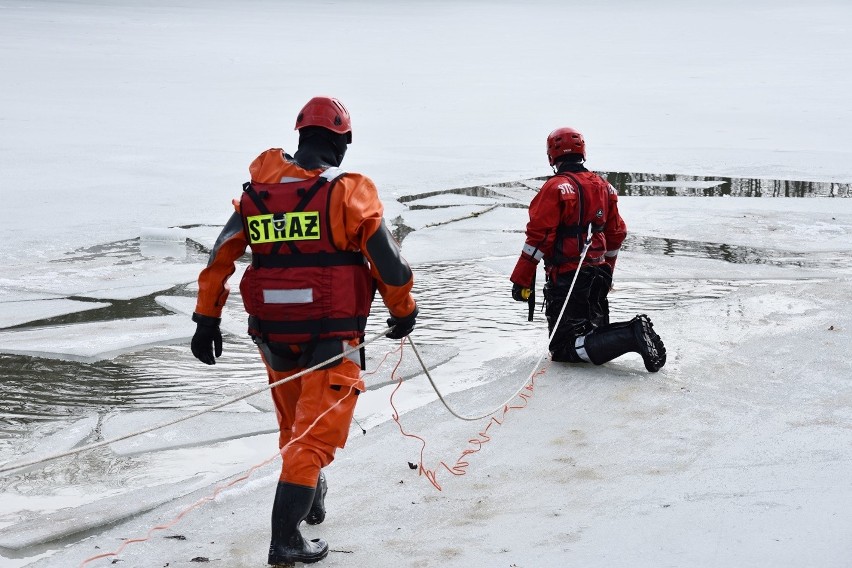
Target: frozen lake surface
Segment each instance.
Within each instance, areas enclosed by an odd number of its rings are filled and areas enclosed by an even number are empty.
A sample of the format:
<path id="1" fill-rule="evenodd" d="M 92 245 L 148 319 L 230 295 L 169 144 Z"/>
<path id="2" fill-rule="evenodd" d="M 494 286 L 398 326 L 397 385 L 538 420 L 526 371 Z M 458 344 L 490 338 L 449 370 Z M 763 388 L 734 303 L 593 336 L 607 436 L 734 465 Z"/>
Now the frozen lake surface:
<path id="1" fill-rule="evenodd" d="M 852 81 L 851 3 L 839 0 L 807 4 L 758 0 L 699 3 L 535 0 L 524 2 L 366 0 L 354 3 L 315 0 L 101 3 L 75 1 L 6 3 L 0 8 L 0 258 L 0 462 L 64 451 L 194 411 L 264 385 L 263 369 L 245 333 L 238 296 L 224 313 L 225 355 L 210 369 L 188 353 L 195 278 L 246 177 L 249 161 L 267 147 L 295 150 L 294 116 L 307 99 L 322 93 L 342 98 L 352 113 L 355 137 L 343 167 L 372 176 L 415 275 L 421 314 L 414 336 L 450 405 L 467 416 L 491 410 L 524 385 L 546 343 L 542 313 L 527 323 L 526 307 L 510 301 L 508 277 L 522 244 L 527 202 L 547 174 L 544 137 L 557 126 L 574 126 L 587 138 L 590 168 L 606 173 L 623 194 L 619 204 L 631 232 L 618 263 L 612 302 L 614 320 L 646 311 L 667 343 L 669 363 L 652 376 L 632 354 L 600 367 L 549 365 L 495 423 L 458 421 L 439 403 L 408 348 L 381 339 L 368 347 L 367 393 L 360 398 L 349 442 L 330 467 L 329 517 L 305 535 L 329 539 L 333 551 L 322 566 L 529 566 L 847 568 L 852 557 L 852 367 L 845 354 L 852 339 L 852 200 L 852 109 L 847 101 Z M 161 525 L 147 541 L 128 545 L 116 560 L 120 566 L 189 568 L 205 557 L 213 567 L 263 566 L 276 470 L 274 422 L 267 392 L 178 426 L 0 477 L 0 568 L 77 566 Z M 370 332 L 381 329 L 385 311 L 377 305 Z M 85 565 L 104 566 L 115 560 L 109 555 Z"/>

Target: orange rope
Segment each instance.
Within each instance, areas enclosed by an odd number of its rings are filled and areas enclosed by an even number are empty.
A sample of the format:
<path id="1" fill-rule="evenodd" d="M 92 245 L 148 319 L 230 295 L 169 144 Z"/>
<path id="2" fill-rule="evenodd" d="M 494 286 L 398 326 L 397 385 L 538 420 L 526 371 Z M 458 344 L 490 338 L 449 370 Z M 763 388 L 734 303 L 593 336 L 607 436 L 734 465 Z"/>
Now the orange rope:
<path id="1" fill-rule="evenodd" d="M 481 431 L 473 438 L 467 441 L 470 446 L 463 450 L 454 464 L 450 467 L 445 461 L 441 461 L 433 468 L 428 468 L 423 462 L 425 450 L 427 443 L 423 437 L 406 431 L 400 420 L 399 413 L 394 403 L 394 397 L 404 381 L 399 377 L 397 384 L 390 396 L 390 404 L 393 410 L 393 418 L 403 436 L 419 440 L 421 444 L 418 466 L 418 474 L 423 476 L 437 489 L 441 492 L 442 488 L 437 479 L 438 470 L 442 467 L 455 476 L 461 476 L 466 474 L 469 462 L 465 461 L 466 456 L 479 452 L 484 444 L 491 440 L 489 433 L 490 428 L 494 425 L 500 426 L 508 413 L 512 410 L 517 410 L 525 408 L 533 394 L 536 376 L 543 375 L 549 365 L 546 365 L 531 375 L 529 383 L 522 388 L 529 393 L 520 392 L 516 397 L 521 399 L 519 404 L 505 404 L 500 419 L 492 416 Z M 402 347 L 404 340 L 400 344 L 400 358 L 390 375 L 393 378 L 402 360 Z"/>
<path id="2" fill-rule="evenodd" d="M 239 477 L 223 485 L 217 486 L 211 495 L 202 498 L 183 510 L 175 517 L 167 523 L 153 527 L 148 531 L 144 537 L 125 539 L 119 547 L 113 551 L 99 554 L 83 560 L 79 567 L 82 568 L 92 561 L 111 556 L 118 556 L 129 544 L 148 541 L 155 531 L 168 529 L 176 524 L 191 511 L 213 500 L 223 491 L 242 481 L 246 480 L 258 469 L 266 465 L 283 454 L 284 449 L 308 434 L 321 418 L 331 411 L 346 398 L 342 396 L 339 400 L 319 415 L 315 419 L 302 434 L 292 439 L 271 457 L 252 467 Z M 355 386 L 350 386 L 347 395 L 351 393 Z"/>
<path id="3" fill-rule="evenodd" d="M 390 403 L 393 410 L 393 419 L 404 436 L 417 439 L 421 442 L 420 458 L 418 464 L 418 475 L 424 475 L 437 490 L 443 490 L 437 479 L 437 472 L 441 466 L 455 476 L 465 475 L 469 464 L 464 458 L 480 451 L 483 445 L 491 440 L 489 431 L 493 424 L 500 426 L 510 410 L 524 409 L 533 395 L 536 376 L 542 375 L 546 370 L 546 366 L 532 374 L 530 381 L 522 390 L 527 390 L 529 394 L 520 393 L 516 396 L 522 401 L 518 404 L 506 404 L 503 408 L 501 419 L 492 416 L 482 430 L 467 442 L 474 447 L 464 449 L 452 467 L 442 460 L 435 468 L 427 468 L 423 462 L 424 453 L 427 443 L 423 437 L 405 431 L 400 420 L 399 413 L 393 401 L 395 395 L 403 383 L 402 377 L 398 377 L 396 386 L 390 396 Z M 307 435 L 320 419 L 344 400 L 342 398 L 317 417 L 301 435 L 292 439 L 271 457 L 253 466 L 240 476 L 222 485 L 217 486 L 211 495 L 205 496 L 183 510 L 167 523 L 155 526 L 148 530 L 144 537 L 125 539 L 116 550 L 89 557 L 81 562 L 80 568 L 96 560 L 119 555 L 130 544 L 148 541 L 156 531 L 169 529 L 178 523 L 189 513 L 207 503 L 216 499 L 220 493 L 247 479 L 258 469 L 268 464 L 281 455 L 288 446 Z M 376 373 L 392 353 L 399 352 L 400 356 L 391 373 L 392 378 L 398 375 L 398 370 L 402 362 L 404 341 L 404 337 L 397 348 L 387 353 L 374 371 L 363 374 L 368 375 Z M 349 386 L 349 394 L 355 387 Z"/>

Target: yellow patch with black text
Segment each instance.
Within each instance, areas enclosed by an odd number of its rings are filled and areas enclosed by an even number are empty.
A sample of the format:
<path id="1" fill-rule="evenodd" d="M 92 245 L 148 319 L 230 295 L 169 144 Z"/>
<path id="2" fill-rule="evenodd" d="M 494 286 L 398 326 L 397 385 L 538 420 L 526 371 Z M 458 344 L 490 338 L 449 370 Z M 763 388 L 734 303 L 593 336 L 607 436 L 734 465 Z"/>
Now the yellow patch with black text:
<path id="1" fill-rule="evenodd" d="M 287 241 L 316 240 L 321 238 L 320 231 L 319 212 L 297 212 L 266 214 L 256 215 L 247 217 L 247 226 L 249 242 L 253 244 Z"/>

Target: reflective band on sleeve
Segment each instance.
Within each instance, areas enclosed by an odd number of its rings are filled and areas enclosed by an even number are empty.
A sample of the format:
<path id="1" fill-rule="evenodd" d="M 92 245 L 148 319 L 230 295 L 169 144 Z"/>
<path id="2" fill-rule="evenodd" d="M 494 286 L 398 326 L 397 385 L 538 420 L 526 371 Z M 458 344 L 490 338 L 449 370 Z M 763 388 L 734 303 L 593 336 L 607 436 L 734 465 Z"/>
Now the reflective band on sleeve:
<path id="1" fill-rule="evenodd" d="M 584 341 L 586 336 L 582 336 L 575 339 L 575 350 L 577 354 L 582 360 L 592 363 L 585 349 L 585 345 Z"/>
<path id="2" fill-rule="evenodd" d="M 618 254 L 620 249 L 614 249 L 616 250 L 611 250 L 604 253 L 604 256 L 609 258 L 616 257 Z"/>
<path id="3" fill-rule="evenodd" d="M 269 304 L 301 304 L 313 302 L 312 289 L 307 289 L 273 290 L 263 290 L 264 303 Z"/>
<path id="4" fill-rule="evenodd" d="M 523 252 L 530 256 L 535 260 L 538 261 L 542 258 L 544 253 L 536 248 L 529 244 L 525 244 L 523 248 Z"/>

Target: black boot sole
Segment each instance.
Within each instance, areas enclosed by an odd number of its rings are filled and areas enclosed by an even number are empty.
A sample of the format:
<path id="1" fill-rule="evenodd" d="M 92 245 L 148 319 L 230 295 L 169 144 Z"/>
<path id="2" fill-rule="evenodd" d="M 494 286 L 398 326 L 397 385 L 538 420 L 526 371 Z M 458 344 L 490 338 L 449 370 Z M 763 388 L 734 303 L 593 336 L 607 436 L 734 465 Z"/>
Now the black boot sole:
<path id="1" fill-rule="evenodd" d="M 657 372 L 665 365 L 666 359 L 666 349 L 661 339 L 657 333 L 653 331 L 653 324 L 645 314 L 634 317 L 634 321 L 638 321 L 638 329 L 635 327 L 637 339 L 640 345 L 640 353 L 646 368 L 650 372 Z"/>
<path id="2" fill-rule="evenodd" d="M 267 563 L 271 566 L 277 568 L 288 568 L 297 562 L 305 564 L 316 563 L 323 559 L 327 556 L 329 549 L 327 543 L 325 547 L 315 554 L 306 554 L 298 552 L 286 553 L 276 556 L 270 555 Z M 309 542 L 316 543 L 322 539 L 313 539 Z"/>

